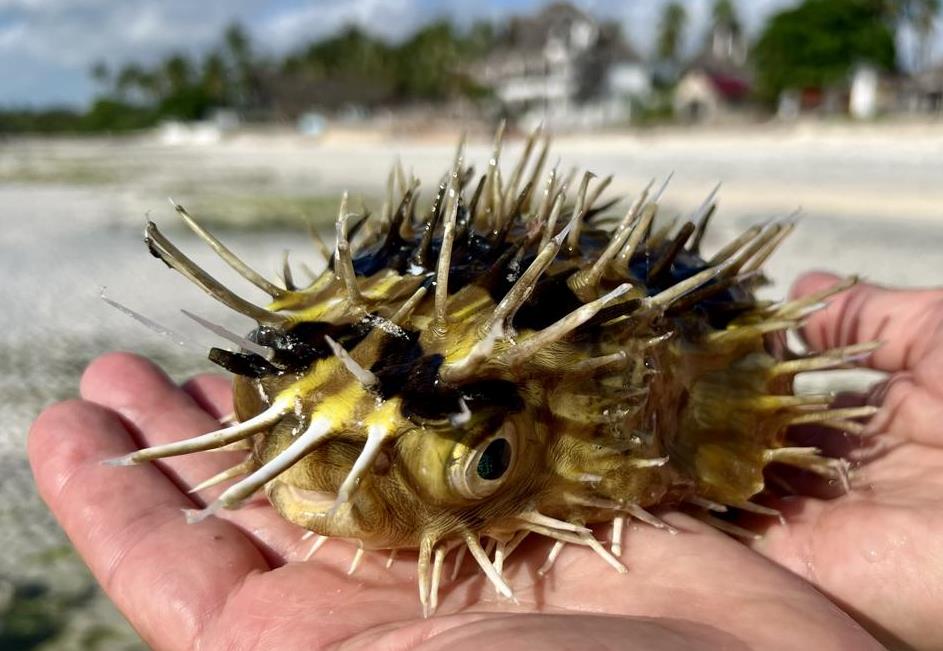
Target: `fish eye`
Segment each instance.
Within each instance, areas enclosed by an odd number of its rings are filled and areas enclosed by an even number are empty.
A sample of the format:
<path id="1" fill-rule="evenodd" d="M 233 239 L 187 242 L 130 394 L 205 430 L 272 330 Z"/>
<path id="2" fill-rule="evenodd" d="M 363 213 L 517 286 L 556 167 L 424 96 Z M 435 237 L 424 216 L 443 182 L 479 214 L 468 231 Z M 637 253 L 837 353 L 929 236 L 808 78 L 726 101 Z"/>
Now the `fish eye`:
<path id="1" fill-rule="evenodd" d="M 473 448 L 464 450 L 460 459 L 449 468 L 449 480 L 454 489 L 466 499 L 480 499 L 491 495 L 504 483 L 514 462 L 515 448 L 517 441 L 516 430 L 511 422 L 506 422 L 499 430 L 479 443 Z"/>
<path id="2" fill-rule="evenodd" d="M 478 477 L 484 480 L 497 480 L 506 472 L 510 465 L 511 457 L 511 446 L 507 439 L 503 438 L 492 439 L 480 456 L 477 466 L 477 471 Z"/>

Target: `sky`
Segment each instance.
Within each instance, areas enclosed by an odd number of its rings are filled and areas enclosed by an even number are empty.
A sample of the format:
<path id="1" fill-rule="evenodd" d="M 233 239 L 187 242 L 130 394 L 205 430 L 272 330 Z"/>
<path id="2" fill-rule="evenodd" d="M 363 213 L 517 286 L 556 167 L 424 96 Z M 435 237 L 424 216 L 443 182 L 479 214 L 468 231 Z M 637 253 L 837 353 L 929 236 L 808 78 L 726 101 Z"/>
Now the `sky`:
<path id="1" fill-rule="evenodd" d="M 200 53 L 216 45 L 224 28 L 235 20 L 245 25 L 260 50 L 279 55 L 354 22 L 375 34 L 394 40 L 403 38 L 424 23 L 443 16 L 465 25 L 481 18 L 499 22 L 512 15 L 533 12 L 547 2 L 533 0 L 244 0 L 0 0 L 0 107 L 66 105 L 85 106 L 98 90 L 88 71 L 95 62 L 104 61 L 116 67 L 131 60 L 146 64 L 174 51 Z M 600 17 L 618 20 L 635 48 L 643 54 L 650 50 L 661 11 L 668 0 L 577 0 L 572 3 Z M 796 4 L 796 0 L 739 0 L 736 4 L 748 34 L 754 34 L 767 17 L 779 9 Z M 688 47 L 694 47 L 706 25 L 714 0 L 682 0 L 689 16 Z"/>

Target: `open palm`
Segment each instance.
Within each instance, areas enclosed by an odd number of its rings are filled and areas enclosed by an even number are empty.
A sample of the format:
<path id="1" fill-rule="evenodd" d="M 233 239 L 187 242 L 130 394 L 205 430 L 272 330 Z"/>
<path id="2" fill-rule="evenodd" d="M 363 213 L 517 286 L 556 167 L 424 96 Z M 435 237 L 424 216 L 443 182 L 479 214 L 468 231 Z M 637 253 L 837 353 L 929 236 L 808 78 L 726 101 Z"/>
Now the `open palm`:
<path id="1" fill-rule="evenodd" d="M 827 309 L 813 317 L 805 328 L 805 337 L 812 348 L 819 350 L 875 340 L 886 342 L 868 361 L 869 366 L 892 374 L 868 399 L 884 406 L 867 429 L 876 436 L 863 440 L 856 453 L 863 461 L 853 474 L 853 492 L 833 499 L 791 498 L 780 504 L 787 517 L 787 525 L 774 525 L 754 547 L 812 582 L 888 643 L 898 648 L 901 643 L 917 648 L 943 648 L 943 624 L 940 619 L 943 596 L 943 290 L 895 291 L 864 284 L 836 297 Z M 809 294 L 835 283 L 839 279 L 828 274 L 809 274 L 797 286 L 796 293 Z M 832 434 L 828 435 L 833 444 L 854 444 Z"/>
<path id="2" fill-rule="evenodd" d="M 301 541 L 303 531 L 281 519 L 263 500 L 196 525 L 187 525 L 180 510 L 203 506 L 216 492 L 187 495 L 187 489 L 233 463 L 230 453 L 205 453 L 140 467 L 109 468 L 99 462 L 140 447 L 188 437 L 213 429 L 218 416 L 229 411 L 229 384 L 223 379 L 204 375 L 179 389 L 148 361 L 129 355 L 111 354 L 96 361 L 82 378 L 82 399 L 52 406 L 35 422 L 30 439 L 30 456 L 40 491 L 105 590 L 150 645 L 157 649 L 275 649 L 366 648 L 419 649 L 524 648 L 858 649 L 881 648 L 857 624 L 807 582 L 738 543 L 679 513 L 664 516 L 682 532 L 675 536 L 644 526 L 629 527 L 623 557 L 630 574 L 617 574 L 589 551 L 567 547 L 546 579 L 536 577 L 549 547 L 541 542 L 525 543 L 505 568 L 518 603 L 500 600 L 470 561 L 456 581 L 444 584 L 438 616 L 422 620 L 415 588 L 415 557 L 405 553 L 387 570 L 385 555 L 368 552 L 355 576 L 345 575 L 355 547 L 343 541 L 329 541 L 311 561 L 301 562 L 311 542 Z M 807 500 L 793 504 L 797 521 L 787 529 L 772 528 L 762 551 L 819 584 L 866 621 L 906 639 L 897 625 L 913 614 L 904 599 L 914 599 L 929 612 L 934 568 L 930 524 L 933 494 L 929 469 L 943 462 L 915 449 L 891 467 L 893 457 L 924 442 L 911 437 L 868 468 L 870 484 L 888 484 L 870 513 L 836 506 L 870 499 L 864 495 L 830 503 Z M 849 556 L 864 537 L 889 541 L 892 533 L 909 536 L 912 564 L 853 563 Z M 814 576 L 795 564 L 809 544 L 821 540 L 832 556 L 815 558 Z M 884 589 L 914 588 L 900 597 L 885 592 L 884 611 L 854 597 L 873 585 L 873 595 Z M 924 417 L 914 407 L 901 408 L 894 420 Z M 815 523 L 843 519 L 846 523 L 823 533 Z M 896 339 L 875 357 L 878 363 L 897 346 Z"/>

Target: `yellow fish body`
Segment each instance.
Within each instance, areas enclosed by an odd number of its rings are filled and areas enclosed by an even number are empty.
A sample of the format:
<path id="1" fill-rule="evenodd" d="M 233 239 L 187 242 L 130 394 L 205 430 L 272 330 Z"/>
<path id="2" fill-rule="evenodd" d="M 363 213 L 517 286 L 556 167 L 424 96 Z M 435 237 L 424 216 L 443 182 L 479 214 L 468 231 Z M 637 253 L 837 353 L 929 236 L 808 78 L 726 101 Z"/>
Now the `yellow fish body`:
<path id="1" fill-rule="evenodd" d="M 247 267 L 177 205 L 183 219 L 234 268 L 273 297 L 269 307 L 250 304 L 206 274 L 149 223 L 146 236 L 152 252 L 224 303 L 260 323 L 237 352 L 213 348 L 209 357 L 235 374 L 236 424 L 196 438 L 139 451 L 115 462 L 132 463 L 229 446 L 248 450 L 246 461 L 202 485 L 238 478 L 214 503 L 191 517 L 196 521 L 223 508 L 234 508 L 261 490 L 285 518 L 320 536 L 353 539 L 366 549 L 418 549 L 419 597 L 427 614 L 435 609 L 443 560 L 452 550 L 469 551 L 501 594 L 512 595 L 500 569 L 507 557 L 529 534 L 555 539 L 545 572 L 564 543 L 589 546 L 618 571 L 623 526 L 629 517 L 671 529 L 648 510 L 661 505 L 682 505 L 729 532 L 738 529 L 708 513 L 732 508 L 771 513 L 750 500 L 764 489 L 764 467 L 784 463 L 842 481 L 846 463 L 787 443 L 788 425 L 814 422 L 856 433 L 873 408 L 829 409 L 830 396 L 794 396 L 791 381 L 796 373 L 840 366 L 874 346 L 860 346 L 803 359 L 787 352 L 782 332 L 797 325 L 826 295 L 780 304 L 761 303 L 753 295 L 762 264 L 794 226 L 788 221 L 750 229 L 710 258 L 700 255 L 700 241 L 714 208 L 713 195 L 677 230 L 652 228 L 660 195 L 645 189 L 620 218 L 608 217 L 597 199 L 609 181 L 561 179 L 555 170 L 543 177 L 548 142 L 535 132 L 506 182 L 500 178 L 500 134 L 489 167 L 475 185 L 459 151 L 427 214 L 417 218 L 418 183 L 393 172 L 383 213 L 371 221 L 341 203 L 335 247 L 328 268 L 306 287 L 296 287 L 288 272 L 281 288 Z M 612 542 L 604 546 L 587 525 L 613 523 Z"/>

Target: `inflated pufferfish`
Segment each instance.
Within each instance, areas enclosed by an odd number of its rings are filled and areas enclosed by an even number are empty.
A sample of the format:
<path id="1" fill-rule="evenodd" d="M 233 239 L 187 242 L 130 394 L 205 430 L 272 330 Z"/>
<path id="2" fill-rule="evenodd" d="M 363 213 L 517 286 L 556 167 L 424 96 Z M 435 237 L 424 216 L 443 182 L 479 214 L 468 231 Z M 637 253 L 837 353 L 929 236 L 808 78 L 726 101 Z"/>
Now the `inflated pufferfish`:
<path id="1" fill-rule="evenodd" d="M 135 452 L 114 462 L 127 464 L 225 447 L 247 450 L 245 461 L 199 487 L 239 478 L 208 507 L 189 516 L 194 521 L 240 504 L 261 489 L 283 517 L 319 536 L 312 552 L 328 537 L 350 538 L 362 549 L 418 549 L 419 594 L 425 615 L 434 612 L 445 556 L 469 552 L 502 596 L 512 597 L 501 566 L 528 534 L 555 539 L 543 575 L 566 543 L 588 546 L 619 572 L 622 531 L 628 517 L 671 530 L 646 509 L 663 505 L 681 505 L 730 533 L 748 533 L 708 512 L 732 508 L 772 515 L 777 513 L 750 500 L 764 489 L 764 467 L 782 463 L 846 482 L 846 462 L 787 442 L 787 426 L 812 422 L 857 434 L 874 407 L 830 409 L 831 395 L 794 395 L 791 382 L 797 372 L 840 367 L 875 348 L 869 345 L 839 349 L 811 358 L 787 352 L 782 332 L 798 325 L 827 295 L 771 305 L 753 297 L 762 264 L 792 229 L 793 221 L 754 226 L 709 258 L 700 255 L 700 242 L 715 205 L 712 194 L 681 228 L 652 229 L 660 193 L 641 192 L 621 218 L 596 203 L 608 182 L 544 172 L 548 140 L 535 131 L 505 183 L 499 165 L 501 130 L 486 172 L 474 184 L 461 147 L 426 213 L 417 216 L 418 182 L 394 166 L 381 216 L 350 212 L 345 194 L 338 217 L 336 244 L 327 269 L 305 287 L 295 286 L 286 262 L 283 288 L 258 275 L 176 205 L 184 221 L 234 269 L 273 298 L 262 308 L 237 296 L 191 261 L 149 221 L 145 235 L 151 252 L 225 305 L 259 322 L 246 340 L 208 324 L 240 345 L 238 352 L 212 348 L 209 358 L 234 373 L 235 422 L 219 431 Z M 587 525 L 612 523 L 612 541 L 601 543 Z"/>

